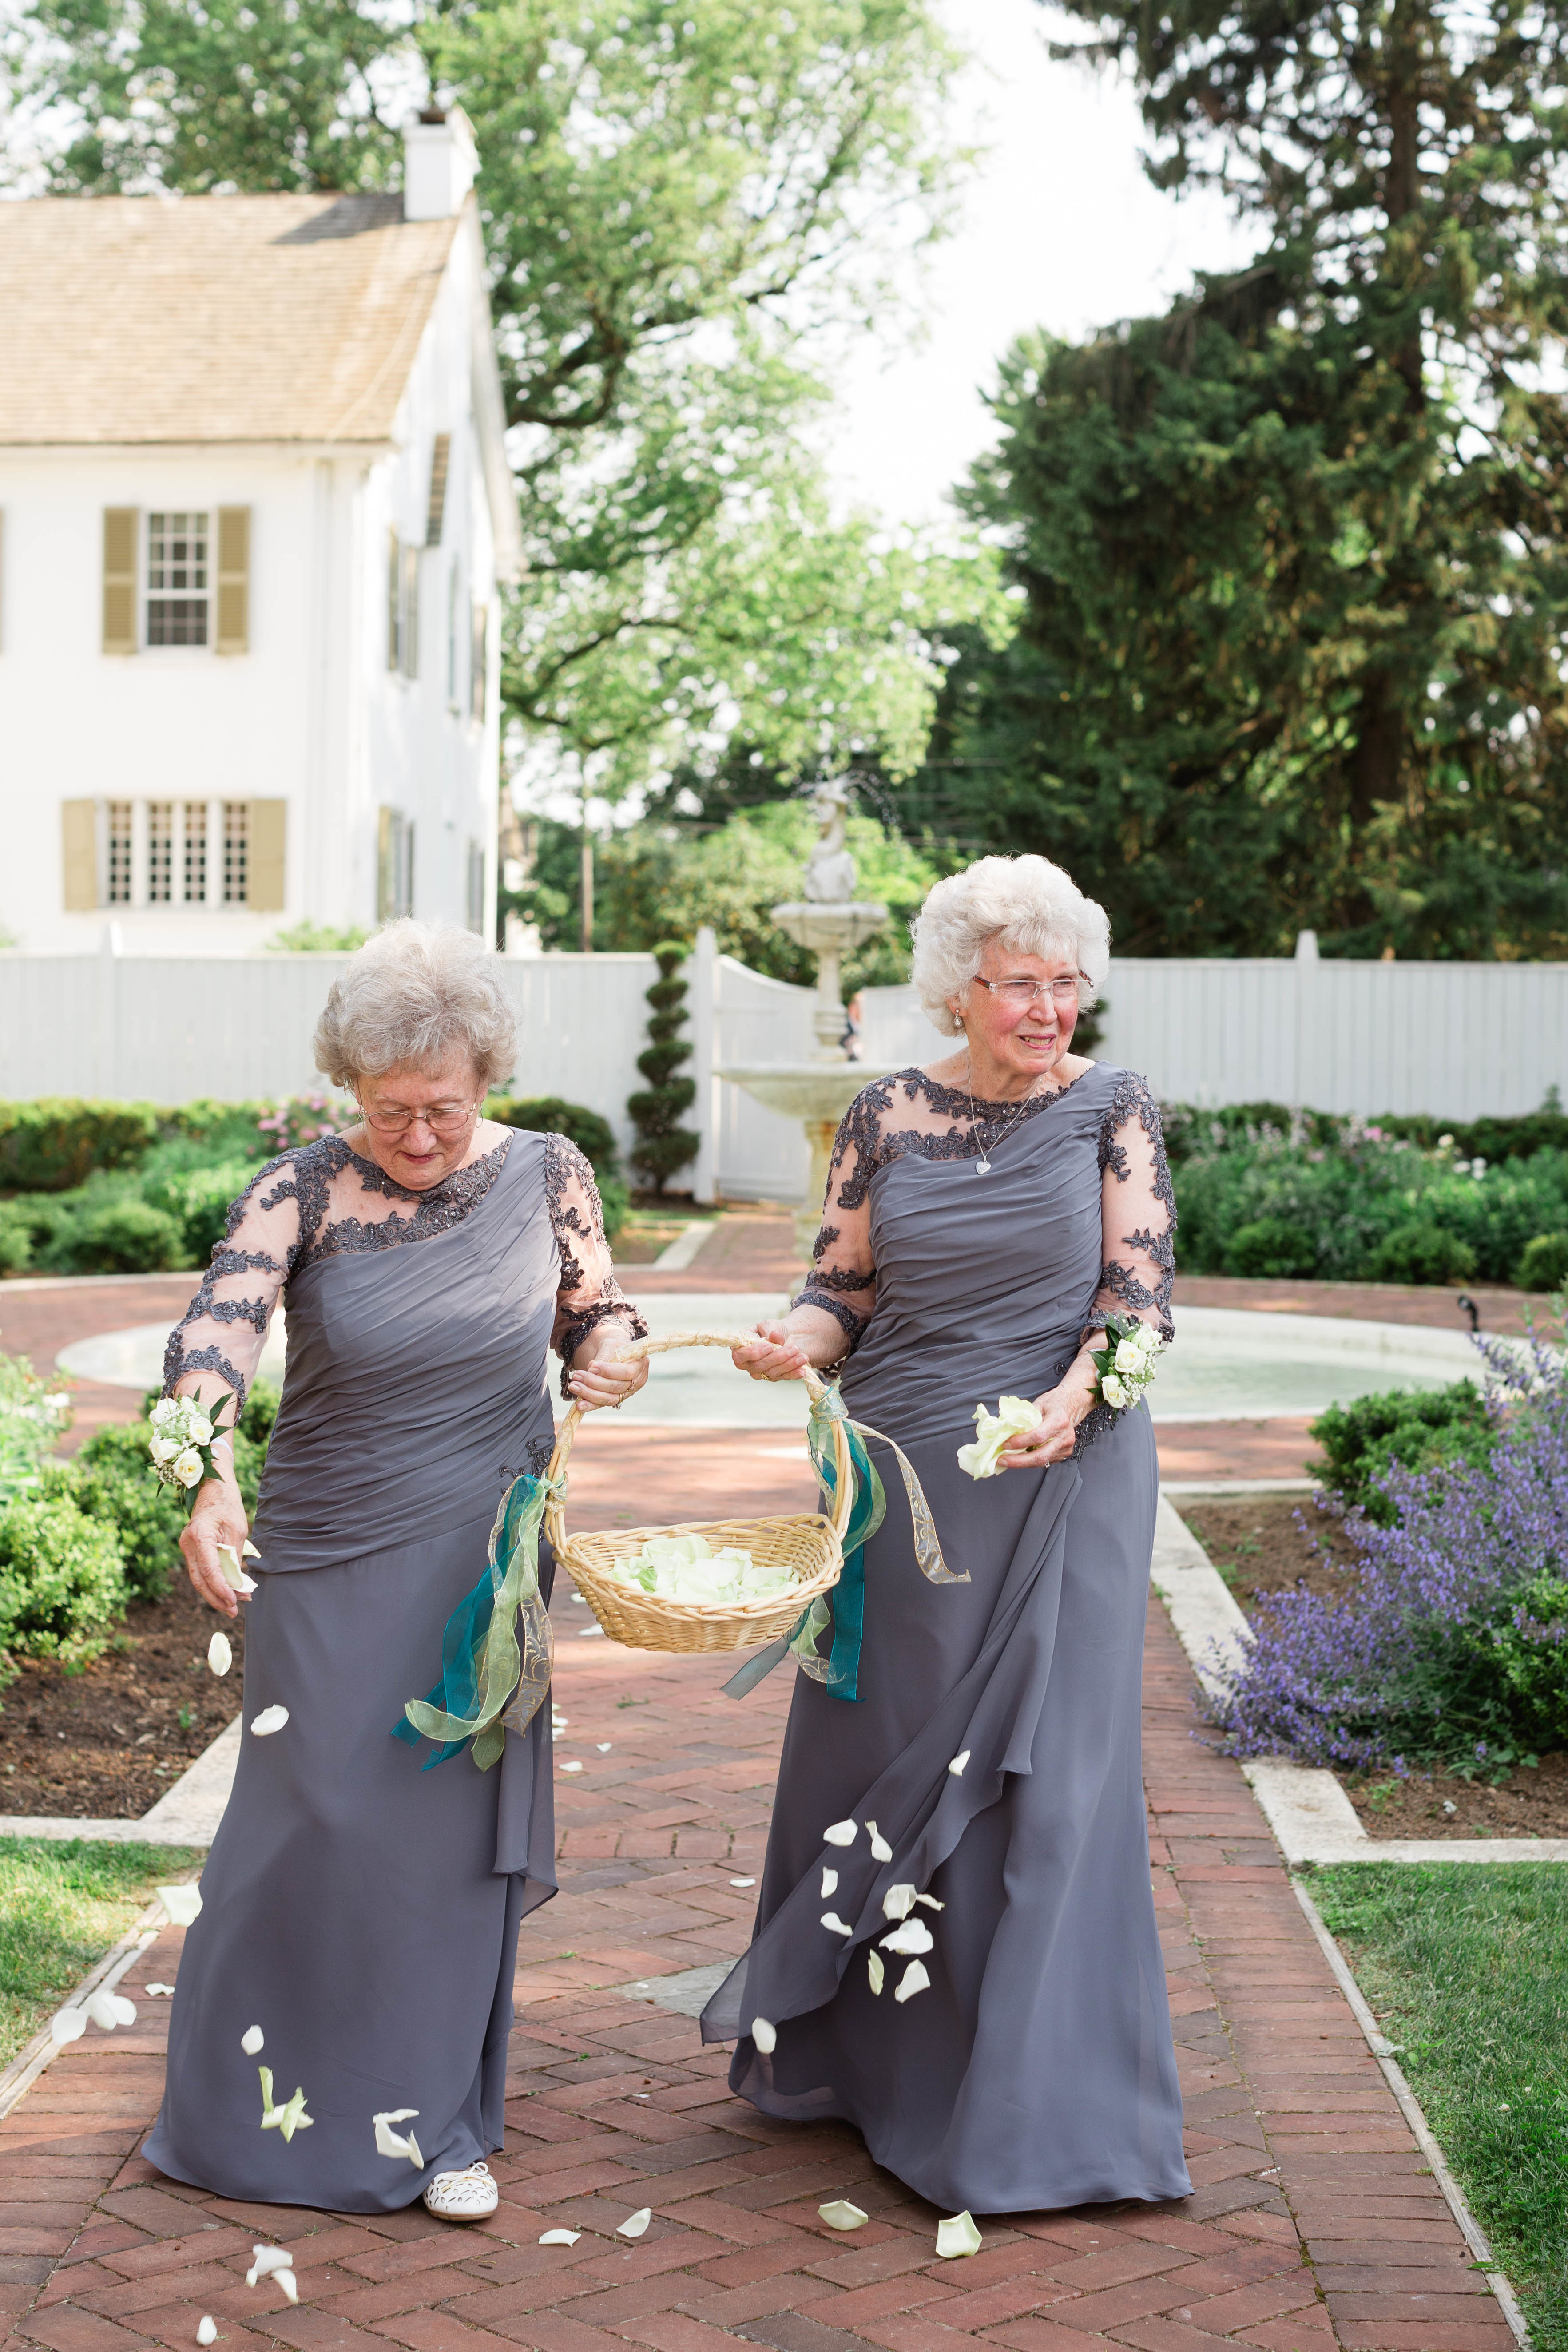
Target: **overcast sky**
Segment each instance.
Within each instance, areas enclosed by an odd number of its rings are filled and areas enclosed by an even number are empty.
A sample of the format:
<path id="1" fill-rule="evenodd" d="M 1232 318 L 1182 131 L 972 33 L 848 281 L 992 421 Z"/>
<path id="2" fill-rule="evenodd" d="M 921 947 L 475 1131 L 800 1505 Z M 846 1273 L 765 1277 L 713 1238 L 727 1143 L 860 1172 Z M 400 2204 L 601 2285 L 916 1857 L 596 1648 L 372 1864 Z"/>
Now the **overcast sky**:
<path id="1" fill-rule="evenodd" d="M 964 191 L 959 230 L 927 258 L 919 302 L 925 335 L 913 348 L 866 340 L 840 369 L 841 405 L 824 446 L 842 499 L 873 507 L 892 521 L 930 522 L 947 513 L 943 494 L 993 436 L 982 394 L 999 356 L 1021 330 L 1040 324 L 1065 334 L 1159 306 L 1190 284 L 1194 269 L 1240 265 L 1252 248 L 1214 196 L 1174 199 L 1152 188 L 1140 167 L 1141 125 L 1131 92 L 1111 79 L 1049 60 L 1045 49 L 1047 13 L 1034 0 L 944 0 L 954 35 L 976 58 L 961 86 L 956 138 L 989 148 Z"/>

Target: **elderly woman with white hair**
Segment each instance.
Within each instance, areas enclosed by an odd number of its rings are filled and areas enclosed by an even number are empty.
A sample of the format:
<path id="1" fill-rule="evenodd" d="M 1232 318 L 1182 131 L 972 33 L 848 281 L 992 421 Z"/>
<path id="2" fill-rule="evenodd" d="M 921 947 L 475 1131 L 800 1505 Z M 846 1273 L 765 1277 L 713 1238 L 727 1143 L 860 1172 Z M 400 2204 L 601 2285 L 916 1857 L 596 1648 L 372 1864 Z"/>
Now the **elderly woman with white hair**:
<path id="1" fill-rule="evenodd" d="M 583 1406 L 617 1405 L 647 1375 L 615 1353 L 646 1328 L 617 1289 L 589 1163 L 563 1136 L 513 1130 L 482 1118 L 482 1101 L 515 1063 L 513 1019 L 488 954 L 472 935 L 402 921 L 373 937 L 333 983 L 315 1037 L 318 1066 L 358 1099 L 359 1122 L 274 1159 L 237 1202 L 202 1285 L 169 1343 L 165 1391 L 201 1399 L 222 1427 L 237 1417 L 279 1297 L 288 1307 L 287 1374 L 260 1491 L 247 1619 L 243 1733 L 234 1789 L 201 1880 L 202 1909 L 187 1936 L 171 2015 L 166 2098 L 144 2152 L 165 2174 L 231 2199 L 368 2213 L 423 2201 L 452 2221 L 481 2220 L 499 2201 L 486 2159 L 500 2146 L 520 1919 L 554 1892 L 546 1559 L 539 1575 L 540 1480 L 553 1444 L 545 1353 L 553 1343 Z M 248 1528 L 223 1442 L 182 1540 L 193 1583 L 229 1618 Z"/>
<path id="2" fill-rule="evenodd" d="M 737 2041 L 731 2085 L 771 2116 L 853 2121 L 877 2160 L 943 2210 L 996 2213 L 1185 2195 L 1181 2105 L 1150 1878 L 1140 1752 L 1141 1661 L 1159 1474 L 1147 1406 L 1100 1395 L 1094 1358 L 1110 1316 L 1144 1321 L 1168 1339 L 1174 1215 L 1156 1107 L 1141 1077 L 1071 1052 L 1076 1017 L 1103 980 L 1110 955 L 1106 916 L 1044 858 L 990 856 L 935 886 L 915 926 L 914 981 L 930 1018 L 961 1043 L 952 1055 L 873 1081 L 852 1104 L 837 1139 L 814 1270 L 788 1315 L 736 1352 L 736 1363 L 764 1380 L 833 1367 L 887 1491 L 887 1518 L 831 1596 L 835 1623 L 794 1692 L 753 1944 L 705 2012 L 706 2037 Z M 1031 1400 L 1037 1418 L 1005 1444 L 996 1476 L 973 1477 L 957 1458 L 980 1402 Z M 919 1475 L 910 1497 L 890 1440 Z"/>

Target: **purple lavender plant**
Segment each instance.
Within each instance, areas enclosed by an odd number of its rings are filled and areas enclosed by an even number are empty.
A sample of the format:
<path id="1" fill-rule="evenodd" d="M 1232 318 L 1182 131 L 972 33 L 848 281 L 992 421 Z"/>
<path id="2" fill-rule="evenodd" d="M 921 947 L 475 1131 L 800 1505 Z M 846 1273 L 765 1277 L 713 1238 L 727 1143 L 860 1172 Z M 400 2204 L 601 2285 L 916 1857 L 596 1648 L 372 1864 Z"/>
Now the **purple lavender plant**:
<path id="1" fill-rule="evenodd" d="M 1484 1647 L 1486 1624 L 1510 1593 L 1544 1577 L 1568 1580 L 1568 1359 L 1535 1339 L 1510 1345 L 1483 1339 L 1477 1343 L 1487 1365 L 1489 1405 L 1499 1433 L 1487 1465 L 1448 1464 L 1418 1475 L 1394 1467 L 1373 1483 L 1395 1506 L 1395 1525 L 1379 1528 L 1358 1509 L 1343 1518 L 1362 1557 L 1338 1566 L 1343 1590 L 1330 1596 L 1286 1591 L 1256 1604 L 1254 1637 L 1239 1661 L 1214 1654 L 1220 1685 L 1208 1712 L 1226 1754 L 1284 1754 L 1312 1764 L 1362 1767 L 1385 1762 L 1393 1751 L 1432 1756 L 1452 1747 L 1468 1723 L 1466 1682 Z"/>

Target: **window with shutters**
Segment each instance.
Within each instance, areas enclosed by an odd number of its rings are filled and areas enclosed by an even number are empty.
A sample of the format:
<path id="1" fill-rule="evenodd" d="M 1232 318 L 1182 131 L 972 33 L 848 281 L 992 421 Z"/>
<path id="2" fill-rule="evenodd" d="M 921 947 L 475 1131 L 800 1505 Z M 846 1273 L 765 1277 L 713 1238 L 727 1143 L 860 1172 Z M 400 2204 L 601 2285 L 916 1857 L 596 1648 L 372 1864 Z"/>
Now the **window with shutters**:
<path id="1" fill-rule="evenodd" d="M 208 642 L 209 562 L 209 515 L 204 510 L 154 510 L 148 515 L 146 641 L 149 646 L 205 646 Z"/>
<path id="2" fill-rule="evenodd" d="M 62 807 L 65 903 L 69 910 L 103 906 L 143 908 L 227 907 L 262 912 L 281 911 L 285 905 L 286 802 L 279 800 L 68 801 Z"/>

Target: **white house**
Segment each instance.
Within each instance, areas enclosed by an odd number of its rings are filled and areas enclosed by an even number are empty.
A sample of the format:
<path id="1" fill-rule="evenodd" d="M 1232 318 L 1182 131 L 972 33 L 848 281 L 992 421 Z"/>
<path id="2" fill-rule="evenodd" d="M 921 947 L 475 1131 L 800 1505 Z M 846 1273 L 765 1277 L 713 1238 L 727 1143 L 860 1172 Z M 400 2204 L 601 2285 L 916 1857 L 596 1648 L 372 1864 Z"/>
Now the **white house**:
<path id="1" fill-rule="evenodd" d="M 405 194 L 49 199 L 0 203 L 0 924 L 13 944 L 44 954 L 95 948 L 107 934 L 128 954 L 252 953 L 284 924 L 363 925 L 406 910 L 493 933 L 499 768 L 499 585 L 518 576 L 521 555 L 466 119 L 457 112 L 408 125 Z"/>

